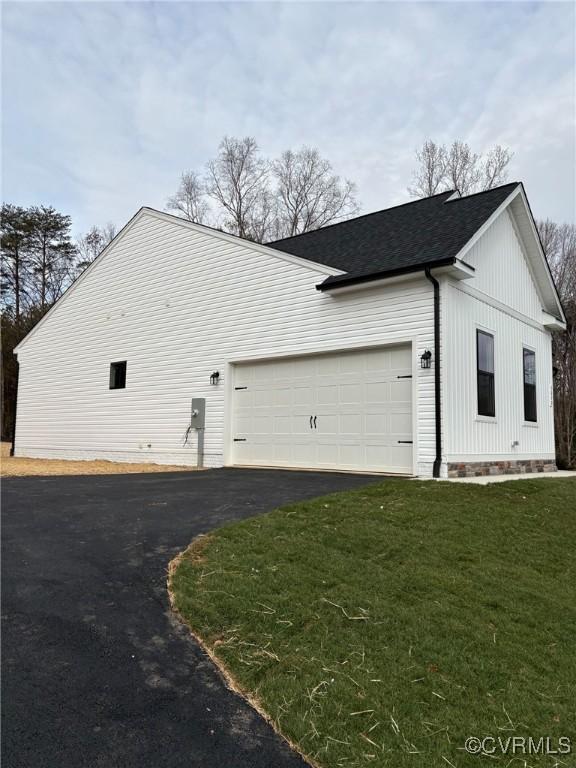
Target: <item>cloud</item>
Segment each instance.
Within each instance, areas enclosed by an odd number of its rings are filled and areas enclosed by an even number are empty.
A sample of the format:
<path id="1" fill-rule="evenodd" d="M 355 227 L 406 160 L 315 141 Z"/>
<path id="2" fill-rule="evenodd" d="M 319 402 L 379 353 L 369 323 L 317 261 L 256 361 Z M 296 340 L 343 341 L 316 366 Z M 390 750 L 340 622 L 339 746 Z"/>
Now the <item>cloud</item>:
<path id="1" fill-rule="evenodd" d="M 340 173 L 356 181 L 364 210 L 373 210 L 406 200 L 415 149 L 425 138 L 469 140 L 478 151 L 500 141 L 515 149 L 512 177 L 525 180 L 536 215 L 560 219 L 574 218 L 574 8 L 571 4 L 479 3 L 7 3 L 3 7 L 3 197 L 22 204 L 49 203 L 72 215 L 77 231 L 110 220 L 122 225 L 142 203 L 162 208 L 184 168 L 201 168 L 224 134 L 255 136 L 269 155 L 303 144 L 318 146 Z"/>

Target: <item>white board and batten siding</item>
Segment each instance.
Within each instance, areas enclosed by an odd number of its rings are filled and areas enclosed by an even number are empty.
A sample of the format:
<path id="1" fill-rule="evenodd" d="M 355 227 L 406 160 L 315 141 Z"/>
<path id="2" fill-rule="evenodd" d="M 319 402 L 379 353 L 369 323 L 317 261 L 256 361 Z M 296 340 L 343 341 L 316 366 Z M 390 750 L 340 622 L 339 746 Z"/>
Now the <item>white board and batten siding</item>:
<path id="1" fill-rule="evenodd" d="M 430 474 L 434 453 L 433 370 L 420 370 L 418 359 L 424 350 L 432 348 L 433 308 L 431 285 L 421 276 L 396 284 L 332 296 L 316 291 L 315 286 L 335 271 L 205 230 L 145 209 L 19 349 L 20 376 L 15 454 L 53 458 L 101 458 L 113 460 L 196 464 L 195 443 L 183 445 L 193 397 L 206 397 L 205 464 L 214 467 L 234 462 L 233 423 L 234 375 L 244 363 L 275 359 L 289 360 L 310 355 L 317 367 L 324 353 L 382 348 L 392 345 L 403 349 L 403 366 L 412 365 L 412 467 L 403 458 L 399 466 L 410 473 Z M 127 388 L 109 390 L 109 363 L 127 360 Z M 365 417 L 371 404 L 364 394 L 357 405 Z M 210 385 L 210 374 L 219 370 L 220 383 Z M 336 405 L 346 406 L 338 393 Z"/>
<path id="2" fill-rule="evenodd" d="M 445 280 L 442 286 L 442 315 L 444 460 L 450 462 L 499 461 L 533 459 L 555 459 L 552 387 L 551 334 L 542 324 L 542 305 L 511 215 L 505 209 L 491 226 L 463 258 L 477 270 L 474 279 L 460 282 Z M 476 329 L 487 331 L 494 336 L 495 369 L 494 374 L 496 417 L 477 417 L 476 348 Z M 523 348 L 534 350 L 536 358 L 537 423 L 524 422 Z"/>

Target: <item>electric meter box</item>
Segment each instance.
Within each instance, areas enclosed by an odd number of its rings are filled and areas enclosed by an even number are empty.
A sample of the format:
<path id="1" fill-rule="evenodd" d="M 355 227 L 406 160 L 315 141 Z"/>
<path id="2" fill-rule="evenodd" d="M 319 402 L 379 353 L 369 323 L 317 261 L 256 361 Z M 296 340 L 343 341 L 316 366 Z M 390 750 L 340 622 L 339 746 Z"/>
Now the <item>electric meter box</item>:
<path id="1" fill-rule="evenodd" d="M 191 426 L 196 429 L 205 429 L 205 414 L 206 402 L 205 398 L 193 398 L 191 404 Z"/>

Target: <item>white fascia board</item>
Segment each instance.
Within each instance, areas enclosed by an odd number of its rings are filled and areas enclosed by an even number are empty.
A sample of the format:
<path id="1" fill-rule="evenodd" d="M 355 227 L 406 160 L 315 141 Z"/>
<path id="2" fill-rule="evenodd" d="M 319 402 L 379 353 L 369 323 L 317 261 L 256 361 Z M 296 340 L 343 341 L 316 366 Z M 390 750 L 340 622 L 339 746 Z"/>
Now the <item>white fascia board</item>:
<path id="1" fill-rule="evenodd" d="M 543 310 L 542 313 L 542 323 L 547 330 L 556 331 L 560 331 L 562 332 L 566 330 L 566 323 L 560 320 L 554 316 Z"/>
<path id="2" fill-rule="evenodd" d="M 384 276 L 373 279 L 341 286 L 335 285 L 324 291 L 321 291 L 322 295 L 329 296 L 335 296 L 347 293 L 363 291 L 405 282 L 413 282 L 424 278 L 424 269 L 423 269 L 391 276 L 389 277 Z"/>
<path id="3" fill-rule="evenodd" d="M 434 269 L 434 275 L 445 275 L 457 280 L 465 280 L 473 278 L 475 275 L 475 269 L 463 261 L 457 259 L 454 264 Z"/>
<path id="4" fill-rule="evenodd" d="M 476 232 L 472 237 L 456 255 L 456 259 L 460 261 L 465 261 L 465 254 L 471 250 L 471 249 L 503 211 L 521 191 L 521 186 L 519 183 L 510 194 Z"/>
<path id="5" fill-rule="evenodd" d="M 531 271 L 534 282 L 543 304 L 546 303 L 545 296 L 546 289 L 553 300 L 556 312 L 555 316 L 561 322 L 565 322 L 565 317 L 561 304 L 540 240 L 522 183 L 518 183 L 516 187 L 487 220 L 477 231 L 456 256 L 457 259 L 465 261 L 465 255 L 476 243 L 504 210 L 508 208 L 518 236 L 527 254 L 529 261 L 528 267 Z M 531 237 L 533 242 L 532 255 L 527 244 L 521 236 L 515 223 L 515 215 L 511 206 L 515 200 L 519 200 L 530 223 Z M 534 271 L 533 254 L 536 254 L 544 272 L 546 285 L 544 287 L 540 274 Z"/>
<path id="6" fill-rule="evenodd" d="M 330 295 L 361 291 L 403 282 L 415 281 L 424 277 L 425 268 L 424 267 L 413 271 L 387 277 L 383 275 L 372 280 L 368 280 L 348 285 L 330 287 L 329 290 L 324 291 L 325 294 Z M 430 268 L 435 276 L 446 276 L 458 281 L 473 278 L 475 275 L 475 270 L 469 265 L 463 262 L 457 260 L 454 264 L 435 267 L 433 263 L 430 264 Z"/>
<path id="7" fill-rule="evenodd" d="M 527 197 L 524 190 L 523 185 L 520 188 L 521 199 L 530 227 L 532 238 L 539 260 L 545 271 L 547 287 L 552 293 L 556 311 L 553 315 L 558 320 L 565 325 L 566 319 L 558 292 L 540 239 Z M 527 249 L 527 243 L 524 244 Z"/>

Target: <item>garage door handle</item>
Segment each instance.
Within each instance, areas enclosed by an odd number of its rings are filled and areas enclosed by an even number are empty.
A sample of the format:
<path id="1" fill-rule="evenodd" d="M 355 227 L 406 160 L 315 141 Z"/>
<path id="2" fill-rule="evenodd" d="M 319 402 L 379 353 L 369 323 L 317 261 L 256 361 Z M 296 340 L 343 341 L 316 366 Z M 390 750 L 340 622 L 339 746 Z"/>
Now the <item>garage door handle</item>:
<path id="1" fill-rule="evenodd" d="M 313 418 L 314 417 L 310 416 L 310 429 L 314 428 L 313 427 Z"/>
<path id="2" fill-rule="evenodd" d="M 317 423 L 317 418 L 315 415 L 313 420 L 314 422 L 314 427 L 315 429 L 317 428 L 316 421 Z"/>

